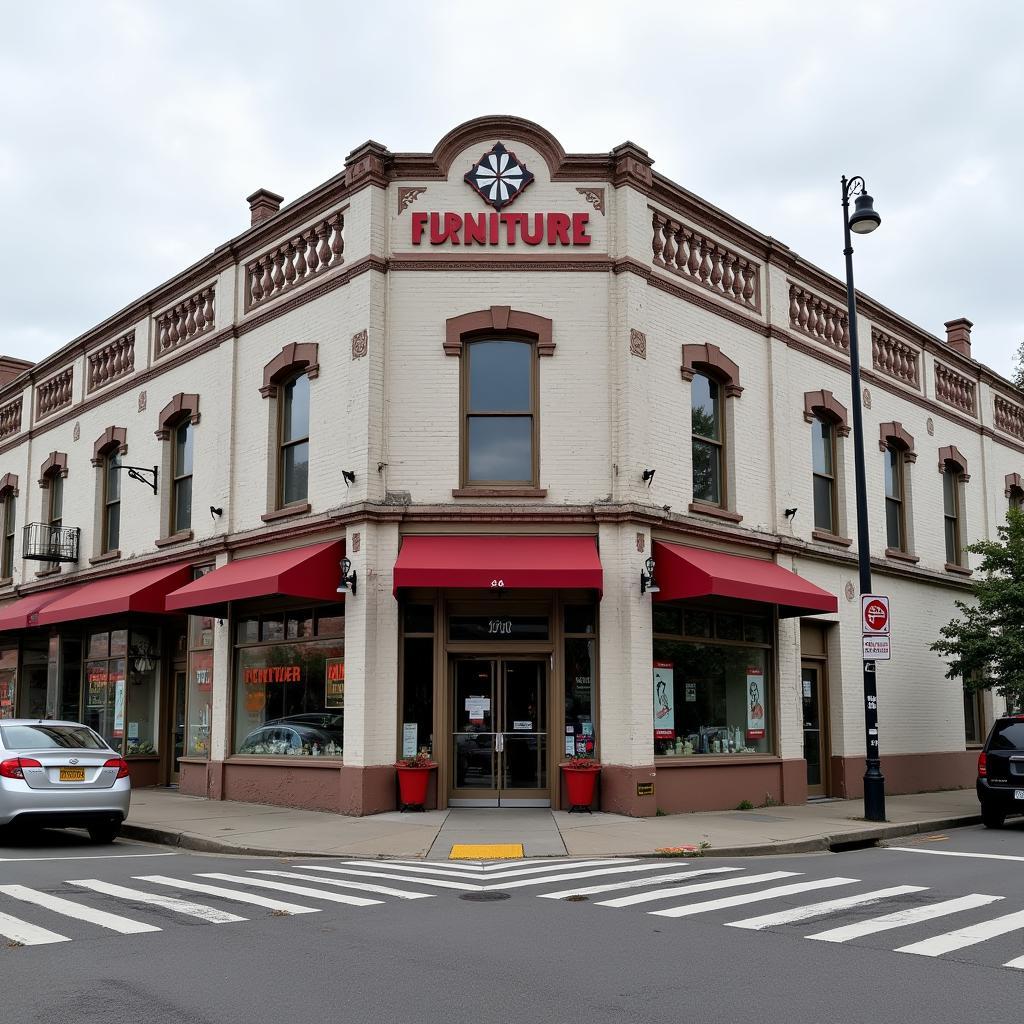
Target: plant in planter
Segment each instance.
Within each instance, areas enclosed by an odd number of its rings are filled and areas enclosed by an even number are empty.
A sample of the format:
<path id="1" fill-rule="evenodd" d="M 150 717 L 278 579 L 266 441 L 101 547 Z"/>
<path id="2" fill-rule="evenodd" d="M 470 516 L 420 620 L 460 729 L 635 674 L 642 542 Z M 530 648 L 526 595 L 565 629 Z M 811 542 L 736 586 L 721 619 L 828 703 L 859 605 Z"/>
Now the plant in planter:
<path id="1" fill-rule="evenodd" d="M 400 811 L 423 811 L 427 793 L 431 771 L 438 766 L 431 759 L 429 753 L 421 752 L 413 756 L 401 758 L 395 765 L 398 777 Z"/>
<path id="2" fill-rule="evenodd" d="M 573 756 L 560 764 L 565 782 L 570 805 L 569 813 L 585 811 L 590 814 L 590 807 L 593 801 L 596 784 L 601 765 L 593 758 L 588 756 Z"/>

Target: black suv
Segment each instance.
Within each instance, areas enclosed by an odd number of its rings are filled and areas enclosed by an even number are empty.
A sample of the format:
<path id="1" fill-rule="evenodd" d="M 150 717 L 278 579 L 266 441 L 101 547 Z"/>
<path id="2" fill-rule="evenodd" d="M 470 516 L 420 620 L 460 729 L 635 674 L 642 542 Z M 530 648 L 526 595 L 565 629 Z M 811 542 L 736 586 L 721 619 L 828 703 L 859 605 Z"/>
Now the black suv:
<path id="1" fill-rule="evenodd" d="M 1024 715 L 1013 715 L 997 719 L 978 758 L 978 775 L 976 787 L 981 806 L 982 822 L 988 828 L 1000 828 L 1008 814 L 1024 814 Z"/>

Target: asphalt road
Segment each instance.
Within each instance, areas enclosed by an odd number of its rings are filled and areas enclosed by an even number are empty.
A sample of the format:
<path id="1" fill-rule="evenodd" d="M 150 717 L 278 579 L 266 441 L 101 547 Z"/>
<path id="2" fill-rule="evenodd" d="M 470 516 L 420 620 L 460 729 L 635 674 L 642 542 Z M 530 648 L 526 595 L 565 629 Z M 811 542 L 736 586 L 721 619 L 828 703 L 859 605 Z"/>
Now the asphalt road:
<path id="1" fill-rule="evenodd" d="M 519 1022 L 724 1022 L 908 1022 L 1016 1020 L 1024 997 L 1024 969 L 1002 966 L 1024 955 L 1024 819 L 997 833 L 973 827 L 861 851 L 775 858 L 525 863 L 486 866 L 303 859 L 291 861 L 188 854 L 130 841 L 97 848 L 75 834 L 52 832 L 0 849 L 0 1020 L 67 1024 L 277 1024 L 281 1021 L 410 1024 Z M 226 888 L 232 899 L 188 886 Z M 188 903 L 154 906 L 153 897 Z M 817 906 L 846 899 L 846 907 Z"/>

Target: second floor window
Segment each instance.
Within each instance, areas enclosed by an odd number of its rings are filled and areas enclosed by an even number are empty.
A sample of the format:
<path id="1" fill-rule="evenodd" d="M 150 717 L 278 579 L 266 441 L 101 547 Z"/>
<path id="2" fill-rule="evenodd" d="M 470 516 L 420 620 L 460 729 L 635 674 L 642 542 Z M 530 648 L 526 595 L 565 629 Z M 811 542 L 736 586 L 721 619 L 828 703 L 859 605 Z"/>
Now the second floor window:
<path id="1" fill-rule="evenodd" d="M 174 443 L 173 452 L 171 510 L 172 516 L 171 533 L 189 530 L 191 526 L 193 459 L 193 425 L 187 419 L 174 430 Z"/>
<path id="2" fill-rule="evenodd" d="M 51 528 L 58 529 L 62 526 L 63 506 L 63 475 L 59 472 L 54 472 L 49 476 L 48 487 L 48 498 L 47 519 Z"/>
<path id="3" fill-rule="evenodd" d="M 702 374 L 694 374 L 691 386 L 692 464 L 693 501 L 724 506 L 723 471 L 724 435 L 720 395 L 720 386 L 718 382 Z"/>
<path id="4" fill-rule="evenodd" d="M 10 579 L 13 574 L 16 520 L 16 499 L 13 491 L 8 491 L 2 502 L 3 529 L 2 548 L 0 555 L 0 577 Z"/>
<path id="5" fill-rule="evenodd" d="M 468 343 L 464 369 L 463 480 L 466 485 L 536 486 L 537 476 L 535 346 L 529 341 L 488 339 Z"/>
<path id="6" fill-rule="evenodd" d="M 119 546 L 120 518 L 120 476 L 121 456 L 116 450 L 105 456 L 103 467 L 102 545 L 102 554 L 117 550 Z"/>
<path id="7" fill-rule="evenodd" d="M 308 375 L 301 374 L 290 381 L 282 390 L 279 432 L 278 499 L 281 506 L 306 501 L 308 494 L 309 430 L 309 411 L 310 390 Z"/>
<path id="8" fill-rule="evenodd" d="M 1024 510 L 1024 489 L 1017 486 L 1012 486 L 1009 491 L 1009 507 L 1018 510 Z"/>
<path id="9" fill-rule="evenodd" d="M 887 540 L 887 547 L 893 551 L 907 552 L 907 537 L 905 503 L 905 452 L 900 448 L 890 445 L 885 452 L 885 505 Z"/>
<path id="10" fill-rule="evenodd" d="M 962 538 L 962 510 L 960 488 L 962 474 L 955 465 L 947 462 L 942 476 L 943 484 L 944 522 L 946 560 L 949 565 L 963 565 Z"/>
<path id="11" fill-rule="evenodd" d="M 812 456 L 814 527 L 819 530 L 834 534 L 838 533 L 837 522 L 835 464 L 835 424 L 816 416 L 812 424 Z"/>

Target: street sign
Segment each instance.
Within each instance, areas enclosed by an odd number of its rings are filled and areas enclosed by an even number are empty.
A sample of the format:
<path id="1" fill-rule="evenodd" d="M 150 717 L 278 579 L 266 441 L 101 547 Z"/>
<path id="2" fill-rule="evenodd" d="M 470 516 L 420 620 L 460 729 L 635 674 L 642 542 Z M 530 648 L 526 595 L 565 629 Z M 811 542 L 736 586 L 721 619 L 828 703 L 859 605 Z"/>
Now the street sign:
<path id="1" fill-rule="evenodd" d="M 862 638 L 863 648 L 863 660 L 871 662 L 882 660 L 891 660 L 890 639 L 889 635 L 874 635 L 864 634 Z"/>
<path id="2" fill-rule="evenodd" d="M 888 596 L 864 594 L 862 598 L 862 631 L 865 636 L 888 635 L 890 631 L 890 617 L 889 600 Z"/>

